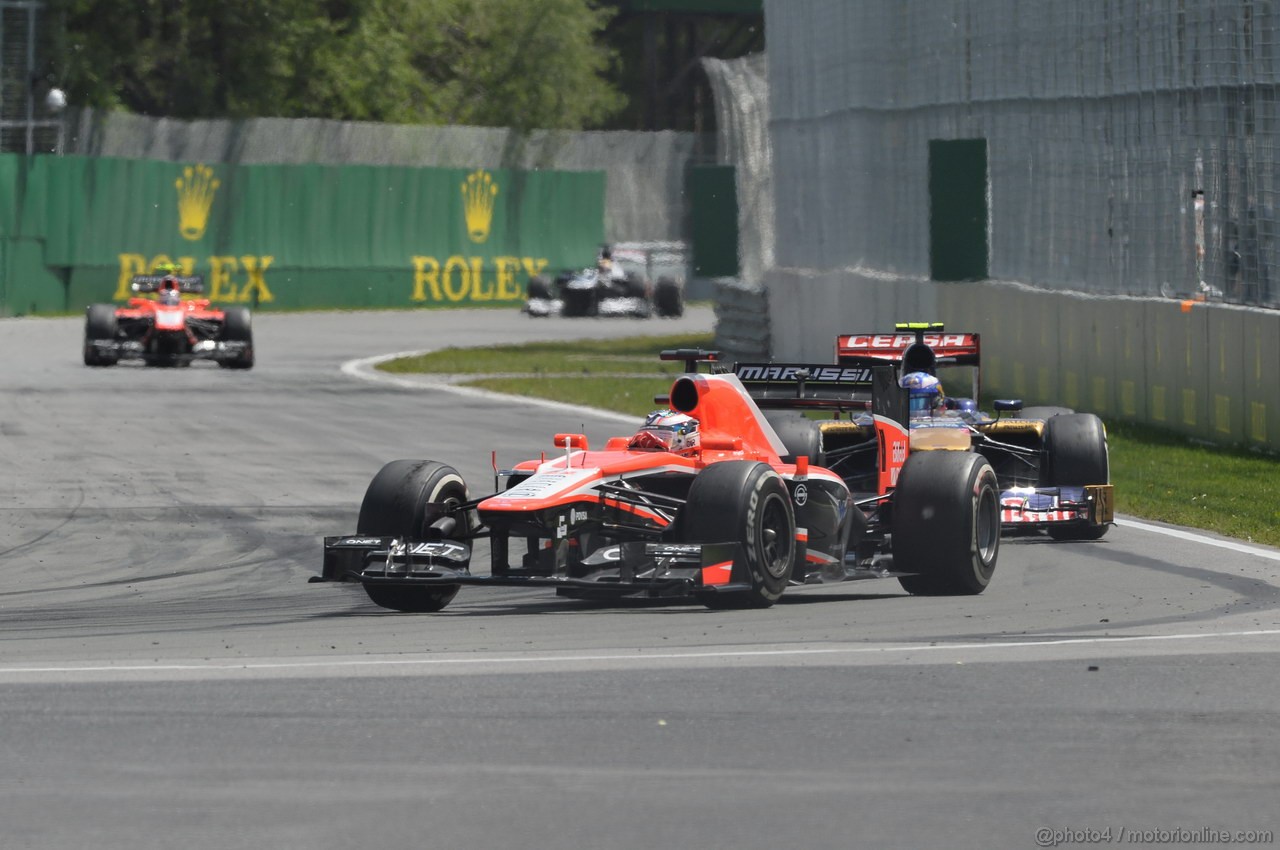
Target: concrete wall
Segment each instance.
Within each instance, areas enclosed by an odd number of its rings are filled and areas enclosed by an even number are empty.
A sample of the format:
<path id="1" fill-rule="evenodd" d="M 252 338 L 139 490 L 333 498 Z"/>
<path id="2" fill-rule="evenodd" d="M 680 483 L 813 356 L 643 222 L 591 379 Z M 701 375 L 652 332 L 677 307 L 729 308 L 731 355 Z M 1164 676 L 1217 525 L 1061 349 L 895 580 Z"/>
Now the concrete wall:
<path id="1" fill-rule="evenodd" d="M 1026 404 L 1057 404 L 1111 418 L 1146 423 L 1217 443 L 1280 450 L 1280 314 L 1273 310 L 1169 299 L 1051 292 L 1009 282 L 937 283 L 921 278 L 851 269 L 820 273 L 778 268 L 766 274 L 773 359 L 781 361 L 830 361 L 837 333 L 892 329 L 894 321 L 942 321 L 951 329 L 982 333 L 983 390 L 990 395 L 1022 398 Z"/>

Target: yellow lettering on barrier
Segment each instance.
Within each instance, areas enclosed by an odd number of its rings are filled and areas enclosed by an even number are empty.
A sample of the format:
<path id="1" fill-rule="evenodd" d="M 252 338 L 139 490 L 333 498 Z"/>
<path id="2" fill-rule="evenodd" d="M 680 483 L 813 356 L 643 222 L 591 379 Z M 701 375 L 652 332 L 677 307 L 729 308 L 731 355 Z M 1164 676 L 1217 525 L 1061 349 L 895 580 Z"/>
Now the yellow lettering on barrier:
<path id="1" fill-rule="evenodd" d="M 120 301 L 127 300 L 132 293 L 130 287 L 131 278 L 137 274 L 144 274 L 146 270 L 146 258 L 140 254 L 119 254 L 119 272 L 117 288 L 112 300 Z"/>
<path id="2" fill-rule="evenodd" d="M 548 260 L 544 258 L 537 258 L 525 257 L 520 260 L 530 278 L 541 273 L 548 264 Z"/>
<path id="3" fill-rule="evenodd" d="M 472 300 L 477 301 L 492 301 L 494 298 L 494 287 L 485 288 L 482 270 L 483 259 L 479 257 L 471 257 Z"/>
<path id="4" fill-rule="evenodd" d="M 153 273 L 162 265 L 174 265 L 181 274 L 189 275 L 194 273 L 195 261 L 194 257 L 179 257 L 176 261 L 166 254 L 155 255 L 149 261 L 141 254 L 118 254 L 119 264 L 119 275 L 113 300 L 122 301 L 132 297 L 131 280 L 134 275 Z"/>
<path id="5" fill-rule="evenodd" d="M 239 301 L 250 301 L 254 299 L 251 293 L 256 292 L 256 303 L 265 303 L 274 300 L 272 294 L 266 284 L 264 275 L 274 258 L 273 256 L 256 257 L 252 256 L 242 256 L 240 259 L 246 271 L 247 279 L 240 295 Z"/>
<path id="6" fill-rule="evenodd" d="M 522 294 L 515 280 L 515 274 L 520 268 L 520 257 L 495 257 L 494 261 L 496 273 L 496 299 L 501 300 L 514 300 L 520 298 Z"/>
<path id="7" fill-rule="evenodd" d="M 437 301 L 441 299 L 439 276 L 440 267 L 438 262 L 435 258 L 426 256 L 413 256 L 412 260 L 414 271 L 414 285 L 411 297 L 412 301 L 427 301 L 426 287 L 430 286 L 432 300 Z"/>
<path id="8" fill-rule="evenodd" d="M 235 301 L 239 290 L 231 278 L 232 273 L 238 269 L 238 264 L 235 257 L 225 256 L 214 256 L 209 258 L 210 268 L 210 279 L 209 298 L 214 301 Z"/>
<path id="9" fill-rule="evenodd" d="M 470 269 L 465 258 L 455 255 L 447 259 L 444 266 L 444 273 L 442 279 L 442 288 L 445 296 L 449 301 L 458 302 L 464 299 L 471 284 L 470 277 Z M 455 289 L 453 285 L 453 271 L 461 269 L 461 285 Z"/>
<path id="10" fill-rule="evenodd" d="M 441 264 L 437 258 L 428 256 L 413 256 L 411 260 L 413 269 L 413 286 L 409 300 L 416 302 L 511 301 L 521 299 L 523 292 L 517 277 L 522 269 L 531 276 L 538 274 L 549 265 L 546 258 L 503 256 L 493 258 L 494 276 L 486 279 L 484 266 L 486 261 L 485 257 L 452 255 Z"/>

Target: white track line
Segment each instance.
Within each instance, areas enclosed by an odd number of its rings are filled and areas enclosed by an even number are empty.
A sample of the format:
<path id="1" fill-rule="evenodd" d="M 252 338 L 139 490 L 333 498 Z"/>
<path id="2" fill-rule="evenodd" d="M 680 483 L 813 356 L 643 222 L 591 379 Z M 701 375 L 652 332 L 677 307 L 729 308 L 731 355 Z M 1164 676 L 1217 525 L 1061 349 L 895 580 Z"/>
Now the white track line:
<path id="1" fill-rule="evenodd" d="M 582 406 L 521 395 L 504 394 L 473 387 L 460 386 L 448 382 L 406 378 L 377 370 L 376 365 L 387 361 L 430 353 L 433 349 L 401 352 L 347 361 L 341 365 L 341 371 L 346 375 L 374 383 L 380 383 L 418 391 L 435 390 L 448 392 L 463 396 L 537 407 L 560 412 L 569 412 L 577 414 L 589 413 L 595 417 L 635 425 L 637 417 L 605 410 L 586 408 Z M 467 377 L 482 378 L 483 374 Z"/>
<path id="2" fill-rule="evenodd" d="M 642 664 L 658 661 L 754 659 L 912 654 L 933 654 L 951 652 L 981 652 L 1010 649 L 1045 649 L 1069 647 L 1280 636 L 1280 628 L 1241 631 L 1102 637 L 974 643 L 738 650 L 642 653 L 541 654 L 509 656 L 430 657 L 346 659 L 303 661 L 239 661 L 196 663 L 115 664 L 35 667 L 0 667 L 0 675 L 144 672 L 196 672 L 282 670 L 304 671 L 329 668 L 422 667 L 558 664 L 589 664 L 595 662 Z"/>
<path id="3" fill-rule="evenodd" d="M 1118 518 L 1116 524 L 1120 526 L 1146 532 L 1160 534 L 1209 546 L 1225 549 L 1280 562 L 1280 551 L 1260 547 L 1232 540 L 1206 536 L 1189 530 L 1148 524 L 1128 518 Z"/>

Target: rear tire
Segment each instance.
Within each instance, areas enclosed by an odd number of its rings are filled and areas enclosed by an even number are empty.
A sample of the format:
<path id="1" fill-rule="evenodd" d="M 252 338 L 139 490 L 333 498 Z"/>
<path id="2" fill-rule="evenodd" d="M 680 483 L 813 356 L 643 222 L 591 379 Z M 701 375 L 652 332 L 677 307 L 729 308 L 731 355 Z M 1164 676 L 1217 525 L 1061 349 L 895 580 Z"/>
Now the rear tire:
<path id="1" fill-rule="evenodd" d="M 659 317 L 670 318 L 677 318 L 682 316 L 684 312 L 684 296 L 683 289 L 677 280 L 665 277 L 659 279 L 656 284 L 653 297 L 655 309 Z"/>
<path id="2" fill-rule="evenodd" d="M 253 367 L 255 360 L 252 338 L 252 327 L 250 310 L 243 307 L 229 307 L 224 312 L 224 322 L 221 334 L 221 340 L 247 343 L 244 352 L 235 359 L 219 361 L 219 365 L 225 368 L 236 369 L 249 369 Z"/>
<path id="3" fill-rule="evenodd" d="M 527 298 L 532 299 L 545 299 L 549 300 L 553 297 L 552 292 L 552 285 L 550 279 L 544 275 L 535 275 L 529 279 L 527 286 Z"/>
<path id="4" fill-rule="evenodd" d="M 92 341 L 112 342 L 116 340 L 118 325 L 114 306 L 109 304 L 93 304 L 86 309 L 85 340 L 83 359 L 86 366 L 115 366 L 119 359 L 117 355 L 101 354 L 91 345 Z"/>
<path id="5" fill-rule="evenodd" d="M 1044 486 L 1083 486 L 1109 483 L 1109 456 L 1105 427 L 1101 420 L 1093 414 L 1063 414 L 1050 419 L 1046 424 L 1043 462 L 1041 479 Z M 1105 535 L 1109 525 L 1077 525 L 1048 526 L 1047 532 L 1054 540 L 1099 540 Z"/>
<path id="6" fill-rule="evenodd" d="M 699 595 L 700 602 L 713 609 L 767 608 L 779 599 L 790 581 L 798 554 L 795 520 L 789 493 L 781 477 L 767 464 L 749 461 L 726 461 L 709 465 L 695 477 L 679 519 L 681 541 L 692 543 L 734 542 L 740 544 L 740 554 L 734 564 L 734 572 L 746 574 L 751 586 L 749 590 L 730 592 L 707 591 Z"/>
<path id="7" fill-rule="evenodd" d="M 795 463 L 798 457 L 807 457 L 811 464 L 825 467 L 822 433 L 818 422 L 801 416 L 767 412 L 766 417 L 789 453 L 780 458 L 784 463 Z"/>
<path id="8" fill-rule="evenodd" d="M 424 540 L 429 526 L 452 508 L 467 502 L 467 488 L 464 480 L 452 467 L 438 462 L 425 460 L 397 460 L 386 464 L 370 483 L 361 506 L 356 534 L 367 536 L 394 537 L 404 540 Z M 407 612 L 428 613 L 442 610 L 458 593 L 459 585 L 447 585 L 431 587 L 365 583 L 364 587 L 370 599 L 381 607 Z M 466 529 L 466 517 L 459 517 L 459 521 Z"/>
<path id="9" fill-rule="evenodd" d="M 892 539 L 894 569 L 916 573 L 898 578 L 904 590 L 916 595 L 976 595 L 986 590 L 996 565 L 1000 538 L 999 486 L 991 465 L 978 453 L 954 451 L 926 451 L 911 454 L 902 468 L 893 497 Z"/>

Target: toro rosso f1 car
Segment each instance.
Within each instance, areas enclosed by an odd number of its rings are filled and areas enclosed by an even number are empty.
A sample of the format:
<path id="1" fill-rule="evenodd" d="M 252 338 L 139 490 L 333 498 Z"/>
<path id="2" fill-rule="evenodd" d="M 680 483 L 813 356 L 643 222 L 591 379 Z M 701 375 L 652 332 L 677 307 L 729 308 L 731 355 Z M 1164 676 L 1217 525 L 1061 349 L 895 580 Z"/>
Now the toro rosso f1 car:
<path id="1" fill-rule="evenodd" d="M 185 366 L 197 359 L 211 360 L 228 369 L 248 369 L 255 365 L 250 311 L 242 307 L 214 308 L 208 299 L 189 299 L 181 296 L 203 293 L 203 279 L 199 276 L 188 276 L 166 273 L 157 275 L 137 275 L 132 278 L 131 289 L 139 295 L 130 298 L 127 306 L 119 307 L 109 304 L 94 304 L 87 308 L 84 345 L 84 363 L 89 366 L 112 366 L 123 359 L 140 359 L 148 366 Z"/>
<path id="2" fill-rule="evenodd" d="M 1001 521 L 1006 532 L 1044 531 L 1058 540 L 1098 540 L 1115 520 L 1106 430 L 1098 416 L 1059 407 L 1031 407 L 1023 410 L 1021 400 L 995 400 L 995 417 L 980 411 L 976 401 L 980 391 L 980 336 L 975 333 L 947 333 L 939 323 L 902 323 L 893 334 L 844 334 L 836 340 L 839 363 L 889 362 L 898 366 L 911 398 L 909 425 L 911 450 L 924 445 L 979 452 L 993 466 L 1000 483 Z M 968 367 L 971 397 L 955 397 L 944 394 L 939 374 L 946 374 L 948 386 L 961 370 L 954 367 Z"/>
<path id="3" fill-rule="evenodd" d="M 634 435 L 612 438 L 594 449 L 582 433 L 555 434 L 556 457 L 524 461 L 495 474 L 496 493 L 476 498 L 454 467 L 432 460 L 396 460 L 383 467 L 367 488 L 354 534 L 325 538 L 323 572 L 316 580 L 358 580 L 372 601 L 385 608 L 423 613 L 443 609 L 464 584 L 555 587 L 561 596 L 693 597 L 712 608 L 769 607 L 790 587 L 893 576 L 912 594 L 981 594 L 995 570 L 1000 538 L 999 497 L 995 470 L 976 452 L 908 451 L 907 399 L 891 363 L 826 368 L 816 378 L 806 369 L 760 375 L 741 363 L 736 374 L 698 371 L 698 363 L 717 359 L 713 352 L 681 350 L 662 355 L 688 364 L 662 400 L 670 406 L 651 415 Z M 862 421 L 836 420 L 829 430 L 792 412 L 806 408 L 860 411 Z M 488 546 L 488 571 L 473 571 L 473 554 Z"/>

